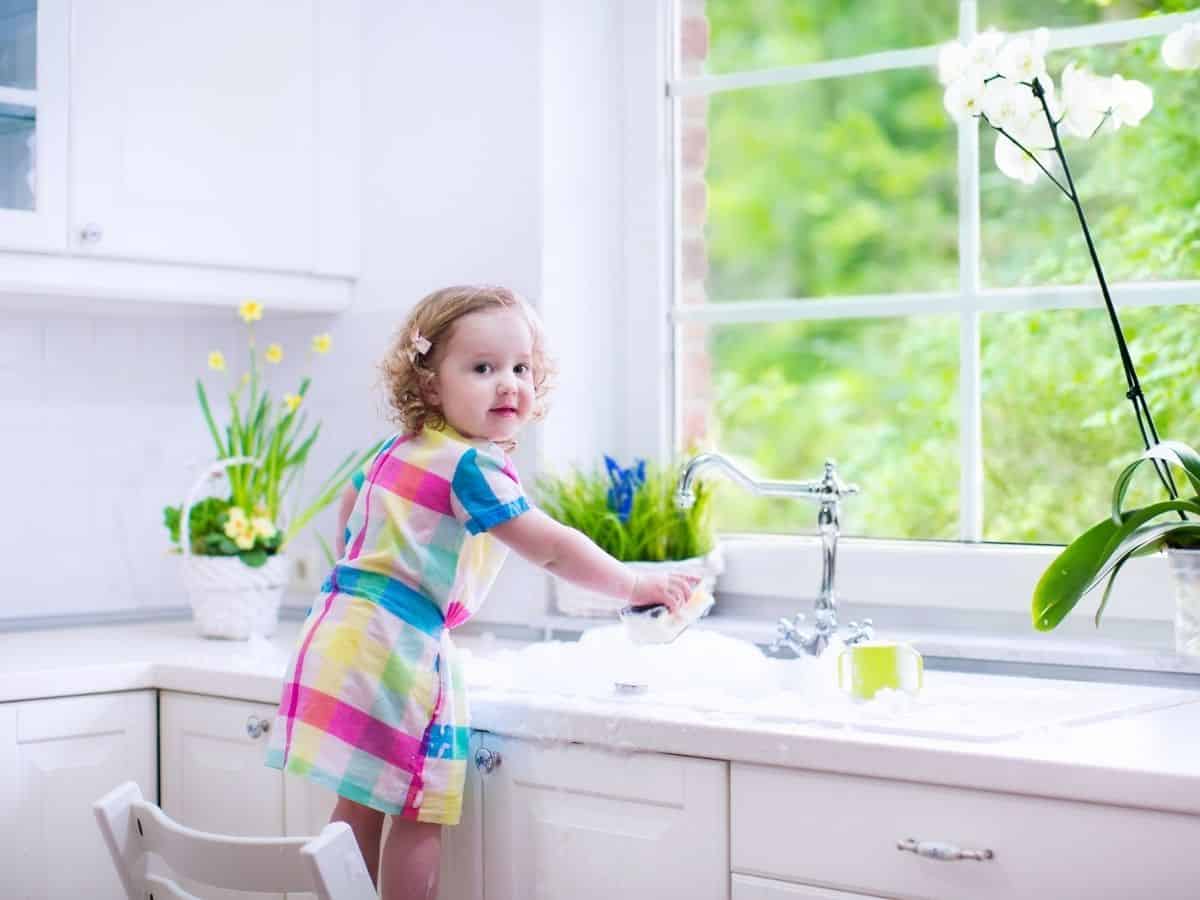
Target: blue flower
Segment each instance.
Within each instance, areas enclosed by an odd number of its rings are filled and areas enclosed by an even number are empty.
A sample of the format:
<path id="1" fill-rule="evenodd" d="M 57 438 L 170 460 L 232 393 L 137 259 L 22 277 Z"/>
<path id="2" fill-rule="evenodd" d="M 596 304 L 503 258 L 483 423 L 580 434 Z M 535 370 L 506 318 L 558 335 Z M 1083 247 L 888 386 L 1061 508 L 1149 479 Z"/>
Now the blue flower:
<path id="1" fill-rule="evenodd" d="M 622 468 L 612 457 L 605 455 L 604 459 L 612 485 L 607 494 L 608 507 L 615 512 L 622 523 L 627 522 L 631 512 L 635 493 L 639 487 L 645 484 L 645 471 L 646 463 L 644 459 L 635 459 L 635 465 L 627 469 Z"/>

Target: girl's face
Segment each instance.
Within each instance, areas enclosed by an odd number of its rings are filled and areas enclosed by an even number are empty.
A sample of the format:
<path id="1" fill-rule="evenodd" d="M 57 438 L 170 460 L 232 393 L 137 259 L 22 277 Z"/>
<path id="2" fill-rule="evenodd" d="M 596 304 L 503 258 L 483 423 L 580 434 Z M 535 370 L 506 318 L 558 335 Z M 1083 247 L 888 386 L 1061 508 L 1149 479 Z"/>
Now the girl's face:
<path id="1" fill-rule="evenodd" d="M 499 442 L 512 440 L 533 413 L 535 396 L 532 365 L 533 335 L 524 317 L 515 309 L 497 308 L 467 314 L 454 322 L 448 339 L 438 353 L 429 400 L 438 406 L 449 426 L 465 437 Z"/>

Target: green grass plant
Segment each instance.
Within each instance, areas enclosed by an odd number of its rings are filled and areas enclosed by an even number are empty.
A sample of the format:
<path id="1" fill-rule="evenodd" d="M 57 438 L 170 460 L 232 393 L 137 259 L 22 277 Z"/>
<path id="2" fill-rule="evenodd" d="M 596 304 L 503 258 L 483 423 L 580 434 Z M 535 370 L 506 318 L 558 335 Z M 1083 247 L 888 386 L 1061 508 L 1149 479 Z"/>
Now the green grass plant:
<path id="1" fill-rule="evenodd" d="M 711 519 L 711 488 L 699 480 L 694 487 L 696 503 L 688 510 L 678 509 L 674 501 L 678 473 L 676 467 L 647 466 L 645 483 L 637 487 L 628 518 L 624 523 L 609 503 L 608 494 L 611 484 L 608 475 L 598 467 L 590 472 L 575 468 L 564 475 L 543 476 L 537 480 L 535 488 L 539 507 L 554 519 L 583 533 L 609 554 L 624 562 L 651 562 L 676 561 L 706 555 L 713 547 L 715 542 Z"/>

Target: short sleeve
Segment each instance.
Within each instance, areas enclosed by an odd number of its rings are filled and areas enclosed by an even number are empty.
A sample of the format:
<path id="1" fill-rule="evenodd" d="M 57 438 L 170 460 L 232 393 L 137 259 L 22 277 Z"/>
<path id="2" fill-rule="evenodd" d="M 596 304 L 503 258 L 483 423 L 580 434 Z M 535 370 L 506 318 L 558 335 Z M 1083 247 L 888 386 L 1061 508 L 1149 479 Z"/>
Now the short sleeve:
<path id="1" fill-rule="evenodd" d="M 516 471 L 507 459 L 473 447 L 462 455 L 456 467 L 451 486 L 451 505 L 455 517 L 472 534 L 483 532 L 516 517 L 530 508 L 519 482 Z"/>

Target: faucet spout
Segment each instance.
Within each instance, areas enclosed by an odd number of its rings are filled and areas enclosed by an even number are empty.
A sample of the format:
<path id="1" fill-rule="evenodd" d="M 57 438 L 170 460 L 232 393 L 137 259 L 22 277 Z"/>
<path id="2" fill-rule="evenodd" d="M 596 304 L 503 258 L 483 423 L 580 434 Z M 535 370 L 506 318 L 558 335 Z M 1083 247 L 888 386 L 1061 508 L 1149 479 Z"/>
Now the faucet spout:
<path id="1" fill-rule="evenodd" d="M 833 460 L 826 460 L 822 479 L 798 482 L 758 480 L 749 475 L 720 453 L 708 452 L 692 457 L 681 469 L 676 492 L 676 503 L 681 508 L 687 509 L 696 501 L 692 485 L 701 470 L 716 467 L 741 487 L 759 496 L 780 496 L 809 500 L 819 504 L 818 527 L 822 549 L 822 572 L 819 592 L 814 605 L 814 629 L 806 634 L 800 629 L 804 614 L 797 614 L 792 620 L 780 619 L 779 635 L 772 649 L 786 648 L 797 654 L 821 655 L 838 628 L 835 582 L 841 498 L 859 493 L 858 486 L 840 481 Z M 850 624 L 845 642 L 849 644 L 869 639 L 873 633 L 870 620 Z"/>

